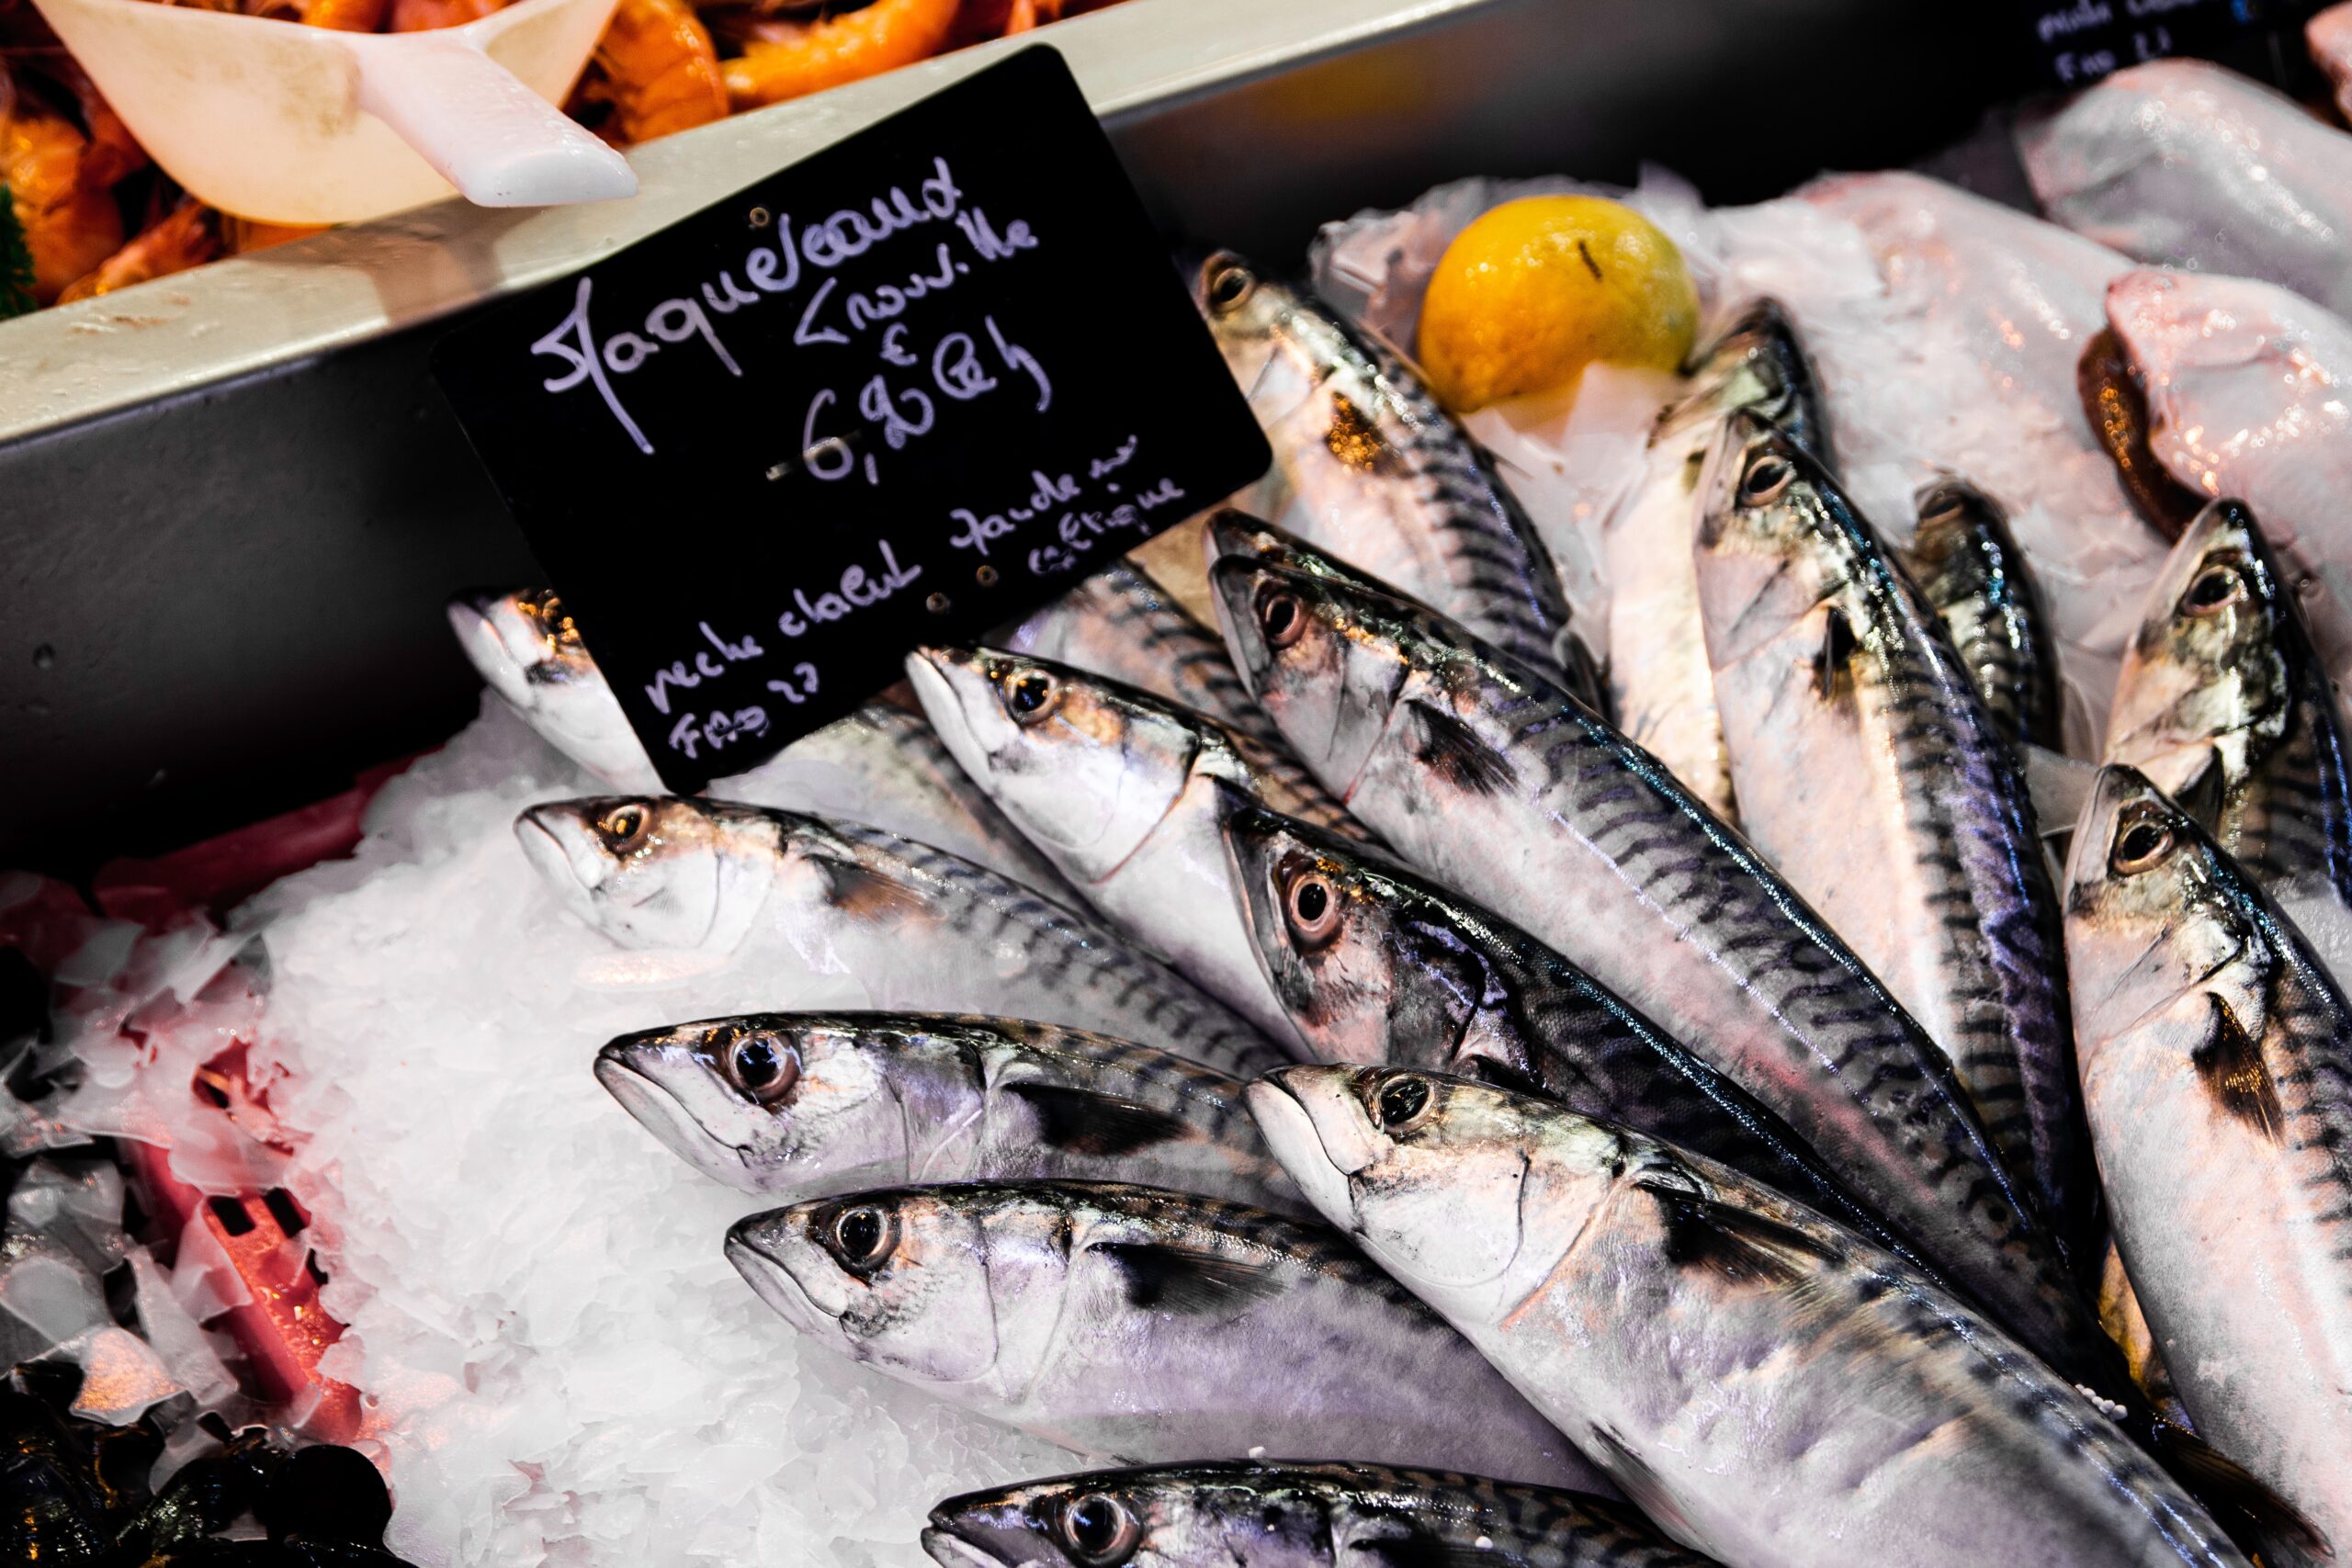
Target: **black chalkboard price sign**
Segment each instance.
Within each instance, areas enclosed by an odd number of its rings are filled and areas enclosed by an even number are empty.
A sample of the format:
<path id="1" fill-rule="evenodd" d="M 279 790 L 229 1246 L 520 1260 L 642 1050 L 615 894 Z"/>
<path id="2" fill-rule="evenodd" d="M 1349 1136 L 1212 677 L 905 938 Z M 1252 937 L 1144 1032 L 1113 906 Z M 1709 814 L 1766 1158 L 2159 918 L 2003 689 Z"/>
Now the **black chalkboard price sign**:
<path id="1" fill-rule="evenodd" d="M 1056 51 L 1025 50 L 639 243 L 450 335 L 436 352 L 434 372 L 666 783 L 681 793 L 747 769 L 898 679 L 904 652 L 919 642 L 967 639 L 1026 610 L 1265 471 L 1269 448 L 1076 82 Z"/>
<path id="2" fill-rule="evenodd" d="M 2063 87 L 2084 86 L 2116 71 L 2177 53 L 2217 58 L 2260 78 L 2284 75 L 2290 57 L 2300 62 L 2301 49 L 2293 35 L 2322 0 L 2014 0 L 2031 35 L 2043 83 Z"/>

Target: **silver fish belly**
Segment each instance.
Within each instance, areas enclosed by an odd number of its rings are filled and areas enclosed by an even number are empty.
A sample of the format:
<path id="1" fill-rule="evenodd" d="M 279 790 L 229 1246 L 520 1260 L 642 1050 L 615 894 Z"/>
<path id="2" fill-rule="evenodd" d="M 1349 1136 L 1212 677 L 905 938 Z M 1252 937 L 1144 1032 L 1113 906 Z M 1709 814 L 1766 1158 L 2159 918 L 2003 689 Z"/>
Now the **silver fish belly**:
<path id="1" fill-rule="evenodd" d="M 1577 701 L 1424 609 L 1335 581 L 1232 557 L 1215 570 L 1236 662 L 1306 761 L 1358 818 L 1423 872 L 1493 903 L 1715 1066 L 1792 1126 L 1855 1191 L 1922 1247 L 1930 1259 L 2072 1375 L 2106 1385 L 2113 1356 L 2024 1190 L 2009 1178 L 1941 1053 L 1847 947 L 1756 852 L 1682 789 L 1659 764 Z"/>
<path id="2" fill-rule="evenodd" d="M 1243 1105 L 1239 1080 L 1167 1052 L 1078 1030 L 1009 1019 L 935 1013 L 755 1013 L 641 1032 L 608 1043 L 595 1061 L 596 1077 L 648 1131 L 700 1171 L 740 1190 L 797 1200 L 910 1182 L 1033 1179 L 1124 1179 L 1245 1202 L 1282 1213 L 1306 1213 L 1303 1201 L 1266 1152 Z"/>
<path id="3" fill-rule="evenodd" d="M 1573 629 L 1555 569 L 1534 529 L 1483 453 L 1396 355 L 1358 333 L 1318 299 L 1255 273 L 1238 257 L 1222 254 L 1204 264 L 1196 291 L 1197 302 L 1275 448 L 1275 468 L 1245 503 L 1337 557 L 1455 617 L 1490 641 L 1581 694 L 1594 688 L 1593 661 Z"/>
<path id="4" fill-rule="evenodd" d="M 1645 1135 L 1486 1086 L 1393 1069 L 1303 1066 L 1279 1070 L 1249 1091 L 1274 1152 L 1325 1213 L 1456 1326 L 1584 1449 L 1668 1535 L 1736 1568 L 1960 1568 L 2005 1562 L 2243 1568 L 2245 1562 L 2208 1516 L 2079 1392 L 1963 1303 L 1897 1260 L 1769 1189 Z"/>
<path id="5" fill-rule="evenodd" d="M 2343 722 L 2332 684 L 2319 663 L 2293 588 L 2250 509 L 2224 501 L 2211 504 L 2184 532 L 2149 598 L 2117 691 L 2104 759 L 2139 770 L 2192 813 L 2232 857 L 2268 890 L 2317 894 L 2352 909 L 2352 785 Z"/>
<path id="6" fill-rule="evenodd" d="M 1641 484 L 1603 528 L 1604 572 L 1609 585 L 1608 678 L 1614 717 L 1628 737 L 1656 756 L 1720 818 L 1736 823 L 1731 774 L 1706 657 L 1690 547 L 1701 507 L 1700 473 L 1724 422 L 1735 409 L 1750 408 L 1780 423 L 1826 460 L 1828 432 L 1811 366 L 1781 307 L 1767 299 L 1749 307 L 1695 362 L 1685 396 L 1662 412 L 1649 441 Z"/>
<path id="7" fill-rule="evenodd" d="M 729 1231 L 728 1255 L 763 1300 L 797 1326 L 879 1371 L 1051 1440 L 1135 1463 L 1210 1459 L 1248 1451 L 1309 1452 L 1338 1441 L 1378 1462 L 1425 1464 L 1548 1484 L 1607 1483 L 1444 1323 L 1327 1227 L 1202 1198 L 1117 1183 L 1041 1182 L 906 1188 L 826 1200 L 749 1218 Z"/>
<path id="8" fill-rule="evenodd" d="M 2134 771 L 2108 768 L 2075 837 L 2069 872 L 2068 942 L 2076 977 L 2084 1094 L 2118 1247 L 2180 1397 L 2205 1438 L 2273 1487 L 2318 1528 L 2337 1561 L 2352 1549 L 2352 1004 L 2277 908 L 2188 816 Z M 2284 1540 L 2273 1551 L 2299 1563 L 2330 1555 Z"/>
<path id="9" fill-rule="evenodd" d="M 1535 1568 L 1709 1568 L 1705 1561 L 1665 1540 L 1632 1509 L 1579 1494 L 1450 1472 L 1368 1464 L 1241 1460 L 1100 1472 L 1035 1481 L 949 1498 L 933 1508 L 922 1544 L 942 1568 L 1094 1568 L 1134 1561 L 1178 1568 L 1432 1568 L 1438 1563 L 1488 1562 Z"/>
<path id="10" fill-rule="evenodd" d="M 1701 599 L 1717 693 L 1750 840 L 1852 949 L 1948 1058 L 2000 1153 L 2088 1267 L 2094 1198 L 2077 1106 L 2059 913 L 2016 750 L 1996 727 L 1939 619 L 1827 474 L 1793 440 L 1744 413 L 1728 424 L 1712 459 L 1696 557 Z"/>

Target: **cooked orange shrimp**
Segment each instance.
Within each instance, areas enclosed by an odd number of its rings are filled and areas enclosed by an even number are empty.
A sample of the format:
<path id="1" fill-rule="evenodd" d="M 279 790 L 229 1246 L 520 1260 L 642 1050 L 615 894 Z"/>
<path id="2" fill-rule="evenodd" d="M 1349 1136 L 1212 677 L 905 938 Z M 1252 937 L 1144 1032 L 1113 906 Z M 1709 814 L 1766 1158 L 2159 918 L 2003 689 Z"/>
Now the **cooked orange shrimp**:
<path id="1" fill-rule="evenodd" d="M 595 80 L 583 82 L 579 95 L 585 100 L 608 104 L 613 113 L 605 133 L 623 145 L 631 145 L 723 118 L 728 111 L 727 95 L 709 33 L 691 9 L 678 0 L 621 0 L 594 51 Z"/>
<path id="2" fill-rule="evenodd" d="M 467 24 L 500 10 L 505 0 L 391 0 L 389 31 L 427 30 Z"/>
<path id="3" fill-rule="evenodd" d="M 724 62 L 728 96 L 738 111 L 782 101 L 903 66 L 941 52 L 955 33 L 960 0 L 876 0 L 861 10 L 806 25 L 792 41 L 758 40 L 747 43 L 744 56 Z"/>
<path id="4" fill-rule="evenodd" d="M 107 293 L 196 266 L 220 254 L 221 242 L 216 211 L 186 196 L 170 214 L 145 229 L 100 265 L 65 288 L 57 299 L 62 304 Z"/>
<path id="5" fill-rule="evenodd" d="M 266 249 L 325 231 L 327 226 L 307 225 L 282 225 L 245 219 L 220 213 L 220 231 L 224 251 L 231 254 L 241 254 Z"/>
<path id="6" fill-rule="evenodd" d="M 23 56 L 27 65 L 73 96 L 86 131 L 88 144 L 77 174 L 84 186 L 104 189 L 145 166 L 149 160 L 143 149 L 86 73 L 60 43 L 57 49 Z"/>
<path id="7" fill-rule="evenodd" d="M 0 182 L 7 187 L 33 261 L 35 300 L 50 304 L 65 287 L 100 264 L 124 243 L 120 217 L 109 192 L 84 182 L 80 171 L 88 142 L 69 121 L 11 86 L 0 95 Z"/>

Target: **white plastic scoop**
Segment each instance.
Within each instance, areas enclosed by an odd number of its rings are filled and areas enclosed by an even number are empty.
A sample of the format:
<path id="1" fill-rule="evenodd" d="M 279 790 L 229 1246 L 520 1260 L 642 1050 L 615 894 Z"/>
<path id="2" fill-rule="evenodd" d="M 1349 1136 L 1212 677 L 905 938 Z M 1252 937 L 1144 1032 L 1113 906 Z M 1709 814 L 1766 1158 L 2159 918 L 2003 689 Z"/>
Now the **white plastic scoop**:
<path id="1" fill-rule="evenodd" d="M 156 163 L 198 198 L 233 215 L 285 225 L 357 221 L 447 197 L 454 190 L 484 206 L 539 206 L 632 196 L 638 182 L 625 158 L 554 107 L 582 70 L 617 0 L 526 0 L 460 28 L 404 33 L 362 34 L 136 0 L 34 0 L 40 10 Z"/>

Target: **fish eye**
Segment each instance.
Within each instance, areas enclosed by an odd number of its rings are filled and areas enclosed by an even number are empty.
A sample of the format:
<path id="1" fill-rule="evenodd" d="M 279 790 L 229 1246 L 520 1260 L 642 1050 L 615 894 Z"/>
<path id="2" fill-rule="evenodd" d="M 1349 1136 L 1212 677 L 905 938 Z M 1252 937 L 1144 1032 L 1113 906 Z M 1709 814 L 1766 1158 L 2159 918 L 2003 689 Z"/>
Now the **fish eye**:
<path id="1" fill-rule="evenodd" d="M 1305 607 L 1296 594 L 1285 590 L 1271 589 L 1261 594 L 1256 608 L 1260 628 L 1269 645 L 1277 649 L 1292 646 L 1304 635 L 1306 620 Z"/>
<path id="2" fill-rule="evenodd" d="M 729 1077 L 743 1091 L 763 1101 L 772 1101 L 790 1092 L 800 1077 L 800 1066 L 797 1051 L 770 1032 L 737 1030 L 724 1048 L 722 1056 Z"/>
<path id="3" fill-rule="evenodd" d="M 2217 561 L 2207 565 L 2190 583 L 2182 600 L 2182 608 L 2190 615 L 2208 615 L 2242 602 L 2248 596 L 2243 574 L 2231 563 Z"/>
<path id="4" fill-rule="evenodd" d="M 1254 292 L 1256 278 L 1246 265 L 1231 258 L 1218 258 L 1208 263 L 1203 295 L 1213 309 L 1221 312 L 1236 309 Z"/>
<path id="5" fill-rule="evenodd" d="M 2175 839 L 2171 827 L 2154 807 L 2143 805 L 2128 810 L 2119 827 L 2110 852 L 2110 866 L 2116 874 L 2129 875 L 2146 871 L 2161 862 L 2174 846 Z"/>
<path id="6" fill-rule="evenodd" d="M 1069 1500 L 1061 1511 L 1060 1531 L 1073 1557 L 1089 1568 L 1110 1568 L 1132 1556 L 1140 1540 L 1140 1528 L 1132 1511 L 1117 1497 L 1100 1492 L 1080 1495 Z"/>
<path id="7" fill-rule="evenodd" d="M 1426 1117 L 1433 1100 L 1428 1079 L 1413 1074 L 1397 1074 L 1381 1081 L 1373 1098 L 1374 1118 L 1383 1131 L 1395 1134 L 1411 1131 Z"/>
<path id="8" fill-rule="evenodd" d="M 1795 477 L 1795 468 L 1785 456 L 1767 449 L 1749 459 L 1739 480 L 1739 500 L 1749 505 L 1768 504 L 1784 494 Z"/>
<path id="9" fill-rule="evenodd" d="M 1043 671 L 1030 670 L 1014 676 L 1005 688 L 1005 703 L 1016 721 L 1023 725 L 1034 725 L 1048 718 L 1058 706 L 1063 686 L 1056 677 Z"/>
<path id="10" fill-rule="evenodd" d="M 897 1221 L 895 1212 L 876 1204 L 854 1204 L 837 1210 L 822 1226 L 821 1238 L 839 1264 L 851 1273 L 863 1276 L 872 1274 L 890 1254 L 896 1244 Z"/>
<path id="11" fill-rule="evenodd" d="M 614 807 L 596 820 L 594 829 L 608 852 L 616 855 L 630 854 L 642 848 L 650 836 L 650 814 L 642 805 L 630 804 Z"/>
<path id="12" fill-rule="evenodd" d="M 1340 922 L 1340 901 L 1329 879 L 1318 872 L 1307 872 L 1293 877 L 1284 896 L 1284 912 L 1290 927 L 1302 944 L 1309 948 L 1320 947 L 1337 934 Z"/>

